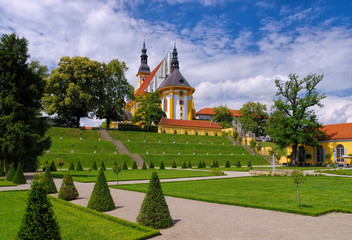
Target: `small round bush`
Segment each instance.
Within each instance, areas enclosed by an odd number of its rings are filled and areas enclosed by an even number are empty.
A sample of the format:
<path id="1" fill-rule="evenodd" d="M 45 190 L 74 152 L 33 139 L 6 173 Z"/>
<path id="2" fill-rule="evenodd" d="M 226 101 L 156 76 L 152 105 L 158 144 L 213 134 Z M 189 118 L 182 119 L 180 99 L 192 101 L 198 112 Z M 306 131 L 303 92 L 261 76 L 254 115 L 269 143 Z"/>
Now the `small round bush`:
<path id="1" fill-rule="evenodd" d="M 68 170 L 75 170 L 75 168 L 73 163 L 71 160 Z"/>
<path id="2" fill-rule="evenodd" d="M 58 194 L 58 198 L 68 201 L 76 199 L 79 195 L 77 189 L 76 189 L 72 178 L 69 171 L 68 170 L 64 176 L 60 189 Z"/>
<path id="3" fill-rule="evenodd" d="M 76 167 L 76 171 L 83 171 L 83 168 L 79 160 Z"/>
<path id="4" fill-rule="evenodd" d="M 43 186 L 46 190 L 48 194 L 55 193 L 57 193 L 57 189 L 54 182 L 52 177 L 51 175 L 50 168 L 47 167 L 45 170 L 45 172 L 40 181 L 41 182 Z"/>
<path id="5" fill-rule="evenodd" d="M 11 162 L 10 167 L 8 171 L 6 176 L 6 180 L 11 181 L 12 181 L 16 172 L 16 170 L 13 162 L 12 164 Z"/>
<path id="6" fill-rule="evenodd" d="M 24 176 L 22 167 L 21 163 L 19 163 L 15 174 L 12 180 L 13 183 L 18 184 L 26 184 L 26 180 Z M 50 172 L 50 169 L 49 170 Z"/>

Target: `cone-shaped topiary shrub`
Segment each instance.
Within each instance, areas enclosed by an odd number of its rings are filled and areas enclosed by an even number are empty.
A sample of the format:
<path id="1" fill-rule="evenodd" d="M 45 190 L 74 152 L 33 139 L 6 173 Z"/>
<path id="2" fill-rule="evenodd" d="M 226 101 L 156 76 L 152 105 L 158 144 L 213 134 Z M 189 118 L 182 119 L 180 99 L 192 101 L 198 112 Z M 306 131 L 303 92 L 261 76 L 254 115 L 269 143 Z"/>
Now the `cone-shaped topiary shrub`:
<path id="1" fill-rule="evenodd" d="M 198 132 L 196 131 L 195 135 L 198 135 Z"/>
<path id="2" fill-rule="evenodd" d="M 58 198 L 68 201 L 76 199 L 79 195 L 77 189 L 76 189 L 72 178 L 69 171 L 68 170 L 64 176 L 61 186 L 61 187 L 58 194 Z"/>
<path id="3" fill-rule="evenodd" d="M 189 160 L 188 167 L 188 168 L 192 168 L 192 165 L 190 161 Z"/>
<path id="4" fill-rule="evenodd" d="M 117 163 L 115 159 L 114 164 L 113 166 L 117 166 Z M 105 168 L 105 170 L 106 170 L 106 169 Z"/>
<path id="5" fill-rule="evenodd" d="M 145 161 L 143 161 L 142 169 L 147 169 L 147 167 Z"/>
<path id="6" fill-rule="evenodd" d="M 47 192 L 41 183 L 36 180 L 31 184 L 31 189 L 28 194 L 26 210 L 22 220 L 22 223 L 19 230 L 17 235 L 17 239 L 52 239 L 57 240 L 61 239 L 60 234 L 60 228 L 54 216 L 53 208 L 47 196 Z"/>
<path id="7" fill-rule="evenodd" d="M 0 177 L 6 176 L 5 175 L 4 166 L 3 161 L 0 160 Z"/>
<path id="8" fill-rule="evenodd" d="M 206 168 L 206 165 L 204 161 L 203 162 L 203 168 Z"/>
<path id="9" fill-rule="evenodd" d="M 104 169 L 100 168 L 94 188 L 89 200 L 88 205 L 87 207 L 101 212 L 103 211 L 107 211 L 111 210 L 115 208 L 115 205 L 110 193 L 110 192 L 104 173 Z"/>
<path id="10" fill-rule="evenodd" d="M 241 167 L 241 164 L 239 160 L 236 165 L 236 167 Z"/>
<path id="11" fill-rule="evenodd" d="M 163 161 L 162 161 L 159 168 L 161 170 L 165 170 L 165 167 Z"/>
<path id="12" fill-rule="evenodd" d="M 92 166 L 92 170 L 97 170 L 98 169 L 95 161 L 94 161 Z"/>
<path id="13" fill-rule="evenodd" d="M 11 162 L 10 167 L 8 171 L 6 176 L 6 180 L 11 181 L 12 181 L 14 176 L 16 172 L 16 170 L 13 162 L 12 164 Z"/>
<path id="14" fill-rule="evenodd" d="M 41 182 L 43 186 L 46 190 L 48 194 L 53 193 L 57 193 L 57 189 L 54 182 L 52 177 L 51 175 L 50 168 L 46 168 L 45 171 L 45 172 L 40 181 Z"/>
<path id="15" fill-rule="evenodd" d="M 50 165 L 48 161 L 44 161 L 46 162 L 43 164 L 43 170 L 45 173 L 45 168 L 49 166 L 50 168 Z"/>
<path id="16" fill-rule="evenodd" d="M 13 183 L 18 184 L 26 184 L 26 180 L 24 176 L 22 167 L 21 163 L 19 163 L 15 174 L 12 180 Z M 50 172 L 50 169 L 49 170 Z"/>
<path id="17" fill-rule="evenodd" d="M 50 165 L 50 171 L 52 172 L 57 171 L 56 165 L 53 160 Z"/>
<path id="18" fill-rule="evenodd" d="M 174 161 L 173 160 L 172 168 L 177 168 L 176 162 Z"/>
<path id="19" fill-rule="evenodd" d="M 229 161 L 227 161 L 225 165 L 226 168 L 230 168 L 231 167 Z"/>
<path id="20" fill-rule="evenodd" d="M 252 167 L 251 161 L 248 162 L 248 167 Z"/>
<path id="21" fill-rule="evenodd" d="M 201 161 L 199 161 L 198 168 L 203 168 L 203 165 Z"/>
<path id="22" fill-rule="evenodd" d="M 71 160 L 68 170 L 75 170 L 75 168 L 73 163 Z"/>
<path id="23" fill-rule="evenodd" d="M 151 162 L 149 166 L 149 169 L 154 169 L 154 165 L 152 161 Z"/>
<path id="24" fill-rule="evenodd" d="M 76 167 L 76 171 L 83 171 L 83 168 L 79 160 Z"/>
<path id="25" fill-rule="evenodd" d="M 188 133 L 189 132 L 185 131 L 185 135 L 188 135 Z"/>
<path id="26" fill-rule="evenodd" d="M 219 164 L 218 161 L 215 161 L 215 167 L 218 168 L 219 168 Z"/>
<path id="27" fill-rule="evenodd" d="M 183 169 L 187 168 L 186 162 L 184 161 L 182 165 L 182 168 L 185 168 Z"/>
<path id="28" fill-rule="evenodd" d="M 125 160 L 122 168 L 124 170 L 128 170 L 127 164 Z"/>
<path id="29" fill-rule="evenodd" d="M 103 160 L 101 164 L 101 170 L 102 168 L 105 172 L 106 168 Z M 116 162 L 116 161 L 115 160 L 115 162 Z"/>
<path id="30" fill-rule="evenodd" d="M 133 161 L 132 169 L 138 169 L 137 165 L 135 161 Z"/>
<path id="31" fill-rule="evenodd" d="M 160 229 L 167 228 L 173 226 L 173 222 L 165 199 L 163 194 L 158 176 L 156 172 L 153 172 L 148 189 L 144 199 L 138 216 L 137 217 L 137 222 L 142 225 L 156 229 Z"/>

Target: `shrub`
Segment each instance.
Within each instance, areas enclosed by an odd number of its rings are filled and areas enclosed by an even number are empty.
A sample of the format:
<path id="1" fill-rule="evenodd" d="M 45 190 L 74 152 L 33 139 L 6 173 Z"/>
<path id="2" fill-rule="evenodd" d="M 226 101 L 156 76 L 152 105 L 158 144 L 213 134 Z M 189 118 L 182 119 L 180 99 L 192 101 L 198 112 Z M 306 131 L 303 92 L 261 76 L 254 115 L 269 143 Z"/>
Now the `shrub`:
<path id="1" fill-rule="evenodd" d="M 248 167 L 252 167 L 251 161 L 248 162 Z"/>
<path id="2" fill-rule="evenodd" d="M 16 170 L 13 162 L 12 164 L 11 162 L 10 167 L 8 171 L 6 176 L 6 180 L 11 181 L 12 181 L 16 172 Z"/>
<path id="3" fill-rule="evenodd" d="M 188 168 L 192 168 L 192 165 L 190 161 L 189 160 L 188 167 Z"/>
<path id="4" fill-rule="evenodd" d="M 213 168 L 212 171 L 212 175 L 221 176 L 221 175 L 225 175 L 226 174 L 222 171 L 218 169 L 220 168 Z"/>
<path id="5" fill-rule="evenodd" d="M 89 200 L 87 207 L 101 212 L 103 211 L 107 211 L 111 210 L 115 208 L 115 205 L 113 200 L 111 196 L 109 188 L 104 174 L 104 170 L 101 168 L 98 173 L 97 179 L 92 193 Z"/>
<path id="6" fill-rule="evenodd" d="M 96 162 L 94 161 L 91 169 L 94 170 L 98 170 Z"/>
<path id="7" fill-rule="evenodd" d="M 208 132 L 207 131 L 205 135 L 208 136 Z"/>
<path id="8" fill-rule="evenodd" d="M 177 168 L 176 162 L 174 161 L 173 160 L 172 168 Z"/>
<path id="9" fill-rule="evenodd" d="M 164 170 L 165 170 L 165 167 L 163 162 L 162 160 L 159 168 L 159 169 Z"/>
<path id="10" fill-rule="evenodd" d="M 49 194 L 53 193 L 57 193 L 57 189 L 53 180 L 50 170 L 51 169 L 47 167 L 44 174 L 41 178 L 40 181 L 42 184 L 44 188 L 47 192 Z"/>
<path id="11" fill-rule="evenodd" d="M 203 163 L 203 168 L 206 168 L 206 165 L 204 160 Z"/>
<path id="12" fill-rule="evenodd" d="M 238 161 L 236 165 L 236 167 L 242 168 L 240 167 L 242 167 L 240 161 Z"/>
<path id="13" fill-rule="evenodd" d="M 182 167 L 183 169 L 187 168 L 186 162 L 184 160 Z"/>
<path id="14" fill-rule="evenodd" d="M 156 229 L 160 229 L 167 228 L 173 226 L 173 222 L 170 214 L 168 206 L 164 197 L 158 176 L 156 172 L 153 172 L 148 189 L 144 199 L 139 213 L 137 217 L 137 222 L 142 225 Z"/>
<path id="15" fill-rule="evenodd" d="M 145 161 L 143 161 L 142 169 L 147 169 L 147 167 Z"/>
<path id="16" fill-rule="evenodd" d="M 178 131 L 174 130 L 174 134 L 177 134 L 177 132 Z"/>
<path id="17" fill-rule="evenodd" d="M 188 135 L 188 133 L 189 132 L 185 131 L 185 135 Z"/>
<path id="18" fill-rule="evenodd" d="M 195 135 L 198 135 L 198 132 L 196 131 Z"/>
<path id="19" fill-rule="evenodd" d="M 25 211 L 20 228 L 17 235 L 17 239 L 52 239 L 57 240 L 61 239 L 60 234 L 60 228 L 54 216 L 54 213 L 52 205 L 47 197 L 47 193 L 42 184 L 35 180 L 32 184 L 30 190 L 28 194 L 26 210 Z"/>
<path id="20" fill-rule="evenodd" d="M 122 168 L 124 170 L 128 170 L 127 164 L 125 160 Z"/>
<path id="21" fill-rule="evenodd" d="M 79 195 L 77 189 L 76 189 L 72 178 L 69 171 L 68 170 L 64 176 L 61 186 L 61 187 L 58 194 L 58 198 L 68 201 L 76 199 Z"/>
<path id="22" fill-rule="evenodd" d="M 13 183 L 18 184 L 26 184 L 26 180 L 24 176 L 22 167 L 21 163 L 19 163 L 16 171 L 14 176 L 12 180 Z M 48 167 L 49 171 L 51 170 Z"/>
<path id="23" fill-rule="evenodd" d="M 218 161 L 215 161 L 215 167 L 218 168 L 219 168 L 219 164 Z"/>
<path id="24" fill-rule="evenodd" d="M 137 165 L 135 161 L 133 161 L 132 169 L 138 169 Z"/>
<path id="25" fill-rule="evenodd" d="M 3 161 L 0 160 L 0 177 L 6 176 L 5 175 L 4 166 Z"/>
<path id="26" fill-rule="evenodd" d="M 105 172 L 106 168 L 103 160 L 101 163 L 101 170 L 102 168 Z"/>
<path id="27" fill-rule="evenodd" d="M 79 160 L 76 167 L 76 171 L 83 171 L 83 170 L 82 166 Z"/>
<path id="28" fill-rule="evenodd" d="M 50 167 L 50 171 L 53 171 L 51 172 L 57 171 L 56 165 L 55 165 L 54 161 L 52 161 Z"/>
<path id="29" fill-rule="evenodd" d="M 230 168 L 231 166 L 229 161 L 227 161 L 225 165 L 225 168 Z"/>
<path id="30" fill-rule="evenodd" d="M 215 132 L 215 136 L 218 136 L 217 132 L 216 134 Z"/>
<path id="31" fill-rule="evenodd" d="M 198 168 L 203 168 L 203 165 L 201 161 L 199 161 Z"/>
<path id="32" fill-rule="evenodd" d="M 154 165 L 152 161 L 151 162 L 149 166 L 149 169 L 154 169 Z"/>
<path id="33" fill-rule="evenodd" d="M 71 160 L 68 170 L 75 170 L 75 168 L 73 163 Z"/>

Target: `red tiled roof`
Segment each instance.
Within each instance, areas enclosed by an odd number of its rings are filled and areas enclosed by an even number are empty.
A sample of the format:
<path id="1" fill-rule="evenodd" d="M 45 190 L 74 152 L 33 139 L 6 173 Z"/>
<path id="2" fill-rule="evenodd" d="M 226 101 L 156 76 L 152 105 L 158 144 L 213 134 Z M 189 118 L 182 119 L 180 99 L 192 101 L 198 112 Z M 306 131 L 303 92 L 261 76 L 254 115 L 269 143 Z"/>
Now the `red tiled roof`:
<path id="1" fill-rule="evenodd" d="M 145 91 L 145 90 L 148 86 L 155 75 L 157 71 L 161 65 L 164 60 L 162 61 L 161 61 L 159 65 L 153 70 L 143 82 L 139 89 L 136 90 L 138 91 L 134 94 L 137 96 L 143 92 Z"/>
<path id="2" fill-rule="evenodd" d="M 197 114 L 195 115 L 214 115 L 213 110 L 213 108 L 204 108 L 199 111 L 195 113 Z M 232 113 L 234 117 L 239 117 L 240 115 L 239 111 L 237 110 L 231 110 L 230 108 L 230 110 Z"/>
<path id="3" fill-rule="evenodd" d="M 192 127 L 207 128 L 211 128 L 222 129 L 222 127 L 216 123 L 214 122 L 206 121 L 188 120 L 180 120 L 174 119 L 162 118 L 159 123 L 159 125 L 170 125 L 177 126 Z"/>
<path id="4" fill-rule="evenodd" d="M 352 139 L 352 123 L 343 123 L 341 124 L 336 124 L 328 125 L 324 125 L 322 131 L 324 131 L 326 133 L 329 140 L 349 139 Z"/>

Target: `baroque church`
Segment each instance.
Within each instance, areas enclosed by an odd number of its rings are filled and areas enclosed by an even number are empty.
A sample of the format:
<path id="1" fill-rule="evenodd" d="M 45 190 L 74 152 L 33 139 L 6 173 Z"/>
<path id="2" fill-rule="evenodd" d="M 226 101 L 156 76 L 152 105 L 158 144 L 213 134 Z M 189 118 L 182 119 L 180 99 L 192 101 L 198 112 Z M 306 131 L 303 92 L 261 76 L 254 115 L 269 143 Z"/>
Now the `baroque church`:
<path id="1" fill-rule="evenodd" d="M 159 91 L 162 103 L 162 109 L 165 113 L 168 119 L 191 120 L 195 118 L 195 111 L 193 101 L 193 94 L 195 90 L 188 82 L 179 70 L 179 64 L 177 48 L 175 43 L 172 53 L 168 52 L 165 57 L 155 69 L 151 72 L 148 63 L 148 56 L 144 40 L 143 44 L 141 57 L 141 63 L 136 76 L 138 83 L 137 88 L 135 91 L 135 96 L 143 95 L 149 93 Z M 132 101 L 127 104 L 127 110 L 133 115 L 137 108 L 137 102 Z"/>

